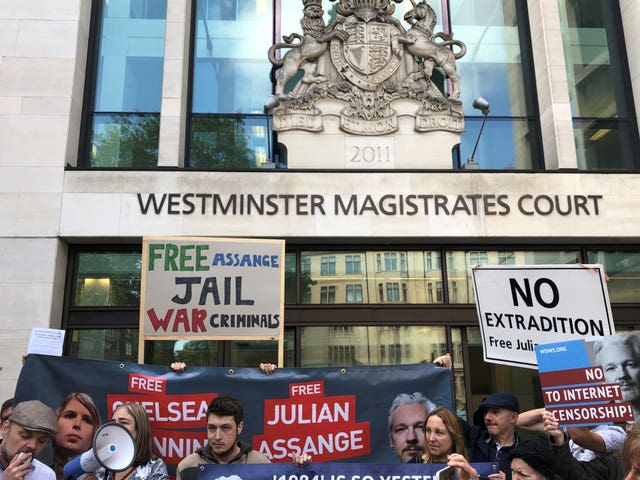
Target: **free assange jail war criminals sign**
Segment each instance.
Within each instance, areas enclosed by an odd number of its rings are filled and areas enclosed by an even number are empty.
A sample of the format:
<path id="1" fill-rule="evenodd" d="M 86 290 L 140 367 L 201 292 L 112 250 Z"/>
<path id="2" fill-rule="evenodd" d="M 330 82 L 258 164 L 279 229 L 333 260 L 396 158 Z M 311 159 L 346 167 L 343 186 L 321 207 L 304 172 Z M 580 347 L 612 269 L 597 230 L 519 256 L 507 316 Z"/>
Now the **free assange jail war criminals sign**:
<path id="1" fill-rule="evenodd" d="M 475 297 L 483 344 L 484 359 L 488 362 L 537 369 L 535 345 L 572 339 L 598 337 L 615 333 L 604 272 L 602 265 L 521 265 L 517 266 L 476 266 L 472 272 Z"/>
<path id="2" fill-rule="evenodd" d="M 16 401 L 38 399 L 55 409 L 69 392 L 84 392 L 89 394 L 97 405 L 103 422 L 108 421 L 114 408 L 122 402 L 130 401 L 140 403 L 146 411 L 151 422 L 155 445 L 172 471 L 180 460 L 206 444 L 206 412 L 209 402 L 217 396 L 228 395 L 240 399 L 244 408 L 244 426 L 240 439 L 266 455 L 273 462 L 291 463 L 291 453 L 309 453 L 315 462 L 329 462 L 400 463 L 390 445 L 388 433 L 388 415 L 390 406 L 398 394 L 420 392 L 435 404 L 452 408 L 450 370 L 429 363 L 412 365 L 303 368 L 280 368 L 272 375 L 263 375 L 258 368 L 188 367 L 184 373 L 177 373 L 164 366 L 35 355 L 29 355 L 21 371 L 15 395 Z"/>
<path id="3" fill-rule="evenodd" d="M 252 240 L 227 238 L 145 237 L 143 243 L 141 314 L 141 330 L 146 339 L 198 337 L 212 339 L 280 339 L 283 326 L 284 240 Z"/>

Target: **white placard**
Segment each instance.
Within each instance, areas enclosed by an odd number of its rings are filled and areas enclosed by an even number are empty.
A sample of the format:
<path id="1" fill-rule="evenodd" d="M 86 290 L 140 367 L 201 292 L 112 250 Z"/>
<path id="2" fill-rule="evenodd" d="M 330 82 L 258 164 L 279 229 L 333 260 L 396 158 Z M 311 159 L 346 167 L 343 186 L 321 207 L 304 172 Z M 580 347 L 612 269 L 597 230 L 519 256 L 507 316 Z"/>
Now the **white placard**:
<path id="1" fill-rule="evenodd" d="M 479 266 L 473 269 L 473 281 L 477 310 L 483 342 L 484 359 L 488 362 L 537 369 L 537 363 L 534 347 L 539 344 L 558 342 L 581 338 L 591 338 L 615 334 L 615 329 L 610 306 L 603 265 L 531 265 L 527 266 Z"/>
<path id="2" fill-rule="evenodd" d="M 41 354 L 55 356 L 61 356 L 62 354 L 65 335 L 65 330 L 45 328 L 33 328 L 30 337 L 27 349 L 27 354 Z"/>

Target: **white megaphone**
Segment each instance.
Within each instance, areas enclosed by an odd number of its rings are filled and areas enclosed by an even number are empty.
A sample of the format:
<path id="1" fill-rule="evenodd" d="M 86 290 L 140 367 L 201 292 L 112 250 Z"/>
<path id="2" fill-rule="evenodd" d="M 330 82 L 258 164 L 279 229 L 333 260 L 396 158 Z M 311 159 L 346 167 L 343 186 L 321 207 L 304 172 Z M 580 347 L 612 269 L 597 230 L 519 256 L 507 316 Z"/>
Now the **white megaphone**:
<path id="1" fill-rule="evenodd" d="M 95 472 L 101 467 L 108 471 L 115 472 L 124 471 L 132 465 L 136 455 L 136 448 L 135 441 L 128 430 L 118 423 L 107 423 L 98 428 L 94 436 L 91 449 L 71 460 L 64 466 L 63 475 L 65 479 L 75 478 L 82 475 Z"/>

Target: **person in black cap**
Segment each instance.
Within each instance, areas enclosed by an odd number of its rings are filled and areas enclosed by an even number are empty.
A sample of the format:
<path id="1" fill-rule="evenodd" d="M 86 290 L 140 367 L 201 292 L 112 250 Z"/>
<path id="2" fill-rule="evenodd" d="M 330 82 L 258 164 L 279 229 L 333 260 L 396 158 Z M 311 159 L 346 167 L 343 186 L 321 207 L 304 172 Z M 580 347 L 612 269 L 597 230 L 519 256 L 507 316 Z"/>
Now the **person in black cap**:
<path id="1" fill-rule="evenodd" d="M 517 480 L 552 480 L 560 478 L 556 473 L 554 458 L 555 456 L 552 448 L 548 443 L 541 440 L 536 439 L 523 442 L 510 451 L 509 457 L 512 479 Z"/>
<path id="2" fill-rule="evenodd" d="M 38 400 L 20 402 L 13 409 L 7 420 L 2 423 L 2 440 L 0 444 L 0 479 L 5 480 L 55 480 L 56 476 L 53 470 L 34 458 L 46 447 L 50 439 L 57 433 L 57 420 L 53 410 Z"/>
<path id="3" fill-rule="evenodd" d="M 509 465 L 509 456 L 510 450 L 516 447 L 521 442 L 516 432 L 516 426 L 520 411 L 519 403 L 516 397 L 503 391 L 491 395 L 484 399 L 478 408 L 482 413 L 484 421 L 484 426 L 470 425 L 466 422 L 462 422 L 466 441 L 469 448 L 472 462 L 493 462 L 498 463 L 500 472 L 489 476 L 490 480 L 511 480 L 511 471 Z"/>

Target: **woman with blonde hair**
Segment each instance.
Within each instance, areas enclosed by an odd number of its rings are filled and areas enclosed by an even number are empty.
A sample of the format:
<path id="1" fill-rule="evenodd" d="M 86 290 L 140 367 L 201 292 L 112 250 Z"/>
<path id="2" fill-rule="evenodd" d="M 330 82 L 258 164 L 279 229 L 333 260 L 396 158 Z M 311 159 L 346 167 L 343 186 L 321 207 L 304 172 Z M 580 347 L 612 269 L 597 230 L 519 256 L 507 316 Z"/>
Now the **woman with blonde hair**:
<path id="1" fill-rule="evenodd" d="M 165 462 L 156 454 L 153 442 L 153 436 L 149 420 L 146 412 L 140 404 L 131 402 L 126 402 L 115 408 L 111 420 L 125 427 L 131 434 L 135 441 L 136 447 L 136 456 L 131 467 L 122 472 L 110 473 L 107 480 L 168 480 L 169 476 Z M 106 480 L 106 471 L 99 471 L 95 477 Z"/>
<path id="2" fill-rule="evenodd" d="M 58 430 L 52 442 L 54 458 L 53 468 L 58 480 L 64 480 L 63 469 L 67 462 L 91 448 L 94 435 L 101 422 L 97 407 L 89 395 L 85 393 L 74 392 L 67 395 L 57 408 L 56 412 Z"/>
<path id="3" fill-rule="evenodd" d="M 478 478 L 478 473 L 469 463 L 469 455 L 460 421 L 456 415 L 445 407 L 440 406 L 432 410 L 428 415 L 425 421 L 426 453 L 422 456 L 423 463 L 443 463 L 457 470 L 459 480 L 473 480 Z"/>

